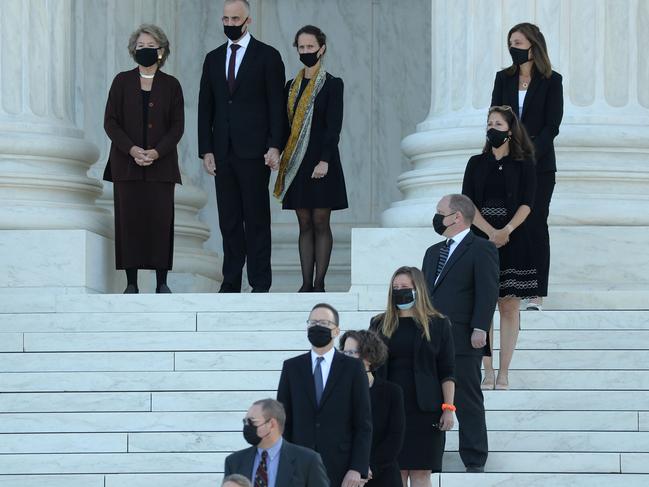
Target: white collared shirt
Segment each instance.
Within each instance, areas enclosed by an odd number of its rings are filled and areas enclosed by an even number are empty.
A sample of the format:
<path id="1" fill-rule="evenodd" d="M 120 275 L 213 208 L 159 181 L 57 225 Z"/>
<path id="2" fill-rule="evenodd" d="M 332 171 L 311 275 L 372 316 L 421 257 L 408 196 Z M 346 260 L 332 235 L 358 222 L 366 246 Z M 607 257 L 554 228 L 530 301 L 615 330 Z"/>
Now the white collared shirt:
<path id="1" fill-rule="evenodd" d="M 325 359 L 321 362 L 321 368 L 323 383 L 323 390 L 326 385 L 332 362 L 335 352 L 335 347 L 333 347 L 321 357 Z M 316 360 L 319 356 L 311 349 L 312 371 L 314 374 L 316 365 Z"/>
<path id="2" fill-rule="evenodd" d="M 447 264 L 451 256 L 454 251 L 470 231 L 470 228 L 468 228 L 449 238 L 453 240 L 453 242 L 449 248 L 449 253 L 446 262 Z M 441 271 L 435 281 L 435 285 L 441 275 Z"/>
<path id="3" fill-rule="evenodd" d="M 233 42 L 229 39 L 226 50 L 225 75 L 227 81 L 228 75 L 228 68 L 232 51 L 230 47 L 233 44 L 237 44 L 241 47 L 236 51 L 235 66 L 235 79 L 251 38 L 250 34 L 247 30 L 243 37 L 236 42 Z"/>

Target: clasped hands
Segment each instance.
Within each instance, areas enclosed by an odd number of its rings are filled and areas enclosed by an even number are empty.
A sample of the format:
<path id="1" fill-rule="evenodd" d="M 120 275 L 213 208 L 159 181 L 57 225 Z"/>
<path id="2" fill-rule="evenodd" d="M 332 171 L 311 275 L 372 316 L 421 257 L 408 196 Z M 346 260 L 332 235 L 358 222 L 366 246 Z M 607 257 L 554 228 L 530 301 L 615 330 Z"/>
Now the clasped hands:
<path id="1" fill-rule="evenodd" d="M 136 164 L 143 167 L 150 166 L 155 160 L 159 158 L 158 152 L 154 149 L 146 150 L 138 146 L 134 146 L 130 149 L 129 153 L 134 160 Z"/>
<path id="2" fill-rule="evenodd" d="M 489 240 L 495 244 L 497 248 L 503 247 L 505 245 L 509 242 L 510 233 L 507 227 L 497 230 L 494 229 L 489 236 Z"/>

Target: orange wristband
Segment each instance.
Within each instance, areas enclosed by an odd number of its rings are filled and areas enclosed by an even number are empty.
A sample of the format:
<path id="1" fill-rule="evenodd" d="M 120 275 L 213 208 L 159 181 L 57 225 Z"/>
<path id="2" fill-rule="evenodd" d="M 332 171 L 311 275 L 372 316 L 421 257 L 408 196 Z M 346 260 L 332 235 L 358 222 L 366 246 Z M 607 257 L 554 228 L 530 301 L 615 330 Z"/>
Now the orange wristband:
<path id="1" fill-rule="evenodd" d="M 451 410 L 449 411 L 455 412 L 457 407 L 451 404 L 443 403 L 442 406 L 442 411 Z"/>

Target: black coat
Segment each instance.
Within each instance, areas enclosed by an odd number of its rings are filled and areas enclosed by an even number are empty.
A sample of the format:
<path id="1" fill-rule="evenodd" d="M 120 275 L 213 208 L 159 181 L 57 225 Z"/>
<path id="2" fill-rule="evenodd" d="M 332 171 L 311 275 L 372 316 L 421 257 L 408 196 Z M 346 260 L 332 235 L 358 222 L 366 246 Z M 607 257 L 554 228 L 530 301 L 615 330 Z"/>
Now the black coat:
<path id="1" fill-rule="evenodd" d="M 154 77 L 150 94 L 148 110 L 147 147 L 143 147 L 144 122 L 143 117 L 143 102 L 138 68 L 118 74 L 114 79 L 110 89 L 105 111 L 104 128 L 111 141 L 110 153 L 104 174 L 104 180 L 119 182 L 141 180 L 180 183 L 181 179 L 178 163 L 177 146 L 184 132 L 184 102 L 182 89 L 177 79 L 159 70 Z M 138 166 L 129 152 L 134 145 L 147 149 L 156 149 L 160 157 L 151 165 L 146 167 Z"/>
<path id="2" fill-rule="evenodd" d="M 445 317 L 430 318 L 429 325 L 431 340 L 427 341 L 423 334 L 418 334 L 414 344 L 413 353 L 414 380 L 418 407 L 423 411 L 428 412 L 432 411 L 442 413 L 441 406 L 444 401 L 441 384 L 449 380 L 454 381 L 455 357 L 455 350 L 451 323 L 449 319 Z M 377 331 L 389 348 L 390 339 L 381 333 L 380 316 L 372 319 L 370 329 Z M 389 360 L 376 372 L 383 378 L 389 377 Z"/>
<path id="3" fill-rule="evenodd" d="M 234 92 L 230 95 L 225 73 L 227 43 L 208 53 L 204 62 L 200 87 L 198 111 L 198 139 L 199 153 L 201 157 L 206 153 L 214 153 L 216 161 L 224 159 L 231 148 L 237 157 L 245 159 L 255 159 L 263 157 L 269 147 L 274 147 L 282 151 L 283 147 L 286 112 L 283 91 L 285 79 L 284 65 L 277 50 L 251 37 L 236 77 L 236 86 Z"/>
<path id="4" fill-rule="evenodd" d="M 405 415 L 403 395 L 401 388 L 396 384 L 384 380 L 376 375 L 374 382 L 370 390 L 373 429 L 372 446 L 370 458 L 370 466 L 374 477 L 367 483 L 367 487 L 397 487 L 401 481 L 399 466 L 397 460 L 404 439 L 405 425 Z"/>
<path id="5" fill-rule="evenodd" d="M 498 252 L 494 244 L 469 232 L 449 257 L 435 285 L 435 278 L 440 249 L 444 242 L 440 242 L 428 248 L 424 257 L 422 268 L 428 287 L 430 296 L 434 306 L 452 321 L 454 347 L 457 355 L 483 354 L 489 349 L 473 349 L 471 345 L 471 335 L 474 328 L 482 329 L 488 333 L 496 306 L 499 293 L 499 261 Z"/>
<path id="6" fill-rule="evenodd" d="M 553 71 L 550 78 L 546 78 L 534 71 L 524 102 L 521 120 L 534 143 L 535 147 L 536 168 L 538 172 L 556 172 L 556 159 L 553 140 L 559 133 L 559 128 L 563 114 L 563 99 L 562 76 Z M 518 70 L 511 76 L 507 74 L 505 69 L 496 74 L 492 95 L 491 106 L 500 105 L 510 105 L 515 113 L 519 114 L 518 89 Z"/>
<path id="7" fill-rule="evenodd" d="M 330 487 L 325 469 L 319 454 L 309 449 L 294 445 L 284 439 L 281 447 L 275 487 Z M 225 459 L 224 477 L 236 473 L 250 479 L 254 467 L 254 462 L 258 447 L 251 447 L 231 454 Z"/>
<path id="8" fill-rule="evenodd" d="M 277 398 L 284 406 L 287 418 L 283 437 L 291 442 L 317 451 L 322 457 L 332 486 L 339 486 L 348 470 L 357 470 L 363 477 L 367 477 L 372 437 L 372 419 L 367 376 L 360 360 L 348 357 L 336 350 L 319 407 L 316 404 L 312 365 L 310 352 L 284 361 L 278 388 Z"/>
<path id="9" fill-rule="evenodd" d="M 506 156 L 499 161 L 502 165 L 506 192 L 505 197 L 505 205 L 509 215 L 513 216 L 521 205 L 526 205 L 533 209 L 536 189 L 536 170 L 532 161 L 518 161 Z M 485 202 L 484 198 L 485 186 L 491 166 L 495 158 L 491 152 L 472 156 L 469 160 L 466 167 L 462 187 L 462 193 L 470 198 L 478 209 L 483 208 Z"/>

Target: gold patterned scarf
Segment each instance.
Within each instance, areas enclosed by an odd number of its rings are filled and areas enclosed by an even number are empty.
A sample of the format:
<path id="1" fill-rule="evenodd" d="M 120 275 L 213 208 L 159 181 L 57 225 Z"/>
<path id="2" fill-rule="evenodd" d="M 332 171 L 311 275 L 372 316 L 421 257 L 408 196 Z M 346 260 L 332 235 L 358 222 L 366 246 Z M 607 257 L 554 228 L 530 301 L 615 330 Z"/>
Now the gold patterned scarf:
<path id="1" fill-rule="evenodd" d="M 277 177 L 274 189 L 274 197 L 282 201 L 295 176 L 298 171 L 308 147 L 315 99 L 325 82 L 327 73 L 321 64 L 316 74 L 308 83 L 296 106 L 295 104 L 304 75 L 304 68 L 300 71 L 293 81 L 290 88 L 287 103 L 287 109 L 290 126 L 290 135 L 281 158 Z"/>

